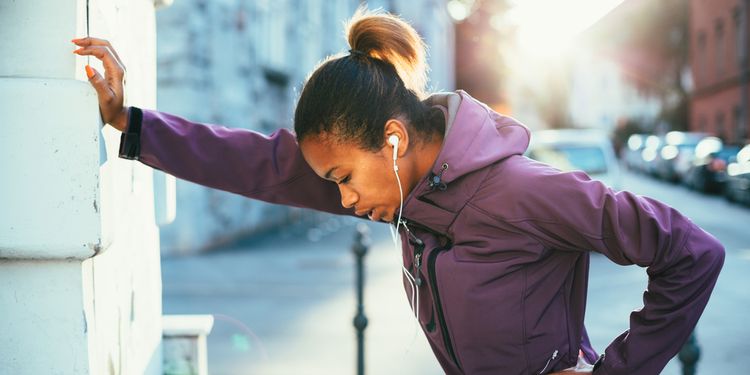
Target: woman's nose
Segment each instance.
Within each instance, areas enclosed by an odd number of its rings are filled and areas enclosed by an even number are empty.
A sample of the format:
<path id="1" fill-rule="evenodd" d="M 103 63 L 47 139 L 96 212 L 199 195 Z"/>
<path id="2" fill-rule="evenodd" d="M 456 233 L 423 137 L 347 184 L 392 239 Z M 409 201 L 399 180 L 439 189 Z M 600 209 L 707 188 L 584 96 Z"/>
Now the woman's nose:
<path id="1" fill-rule="evenodd" d="M 341 203 L 344 208 L 350 208 L 354 206 L 358 201 L 358 196 L 356 192 L 342 184 L 339 184 L 339 186 L 341 197 Z"/>

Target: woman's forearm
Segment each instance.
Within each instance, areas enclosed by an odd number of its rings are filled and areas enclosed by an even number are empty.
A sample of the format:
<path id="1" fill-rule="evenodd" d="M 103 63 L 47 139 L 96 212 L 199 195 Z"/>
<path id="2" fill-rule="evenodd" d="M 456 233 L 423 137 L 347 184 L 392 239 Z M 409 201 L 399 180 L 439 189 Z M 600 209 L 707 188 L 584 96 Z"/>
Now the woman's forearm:
<path id="1" fill-rule="evenodd" d="M 192 122 L 180 117 L 161 112 L 131 107 L 128 126 L 122 137 L 121 157 L 138 160 L 145 164 L 180 178 L 209 187 L 239 194 L 251 198 L 273 203 L 310 208 L 340 214 L 352 214 L 341 206 L 338 188 L 334 184 L 318 177 L 303 159 L 293 133 L 283 128 L 268 136 L 248 130 Z"/>

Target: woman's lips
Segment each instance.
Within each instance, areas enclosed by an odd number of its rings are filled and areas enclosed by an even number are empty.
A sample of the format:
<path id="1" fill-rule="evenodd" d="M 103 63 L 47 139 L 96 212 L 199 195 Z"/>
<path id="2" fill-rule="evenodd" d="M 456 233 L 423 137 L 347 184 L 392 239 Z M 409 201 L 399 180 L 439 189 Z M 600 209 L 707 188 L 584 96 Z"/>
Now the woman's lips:
<path id="1" fill-rule="evenodd" d="M 368 216 L 372 214 L 373 210 L 356 210 L 355 213 L 356 216 L 363 216 L 368 215 Z"/>
<path id="2" fill-rule="evenodd" d="M 375 208 L 370 210 L 357 210 L 355 211 L 355 215 L 360 216 L 364 216 L 366 215 L 370 220 L 375 221 L 381 221 L 383 218 L 383 214 L 378 215 Z"/>

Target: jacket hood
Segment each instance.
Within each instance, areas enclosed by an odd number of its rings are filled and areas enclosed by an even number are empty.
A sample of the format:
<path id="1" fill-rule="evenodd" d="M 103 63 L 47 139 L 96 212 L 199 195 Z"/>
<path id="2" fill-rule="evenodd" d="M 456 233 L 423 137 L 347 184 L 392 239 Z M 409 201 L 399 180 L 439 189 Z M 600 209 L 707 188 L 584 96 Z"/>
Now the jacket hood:
<path id="1" fill-rule="evenodd" d="M 447 112 L 446 121 L 447 134 L 444 139 L 442 148 L 432 168 L 432 174 L 441 176 L 441 181 L 447 184 L 466 174 L 480 169 L 514 155 L 521 155 L 527 150 L 530 139 L 530 132 L 526 127 L 511 117 L 500 115 L 462 90 L 455 93 L 443 93 L 435 94 L 427 99 L 428 103 L 442 107 Z M 456 95 L 460 98 L 460 102 L 456 104 Z M 443 170 L 446 164 L 448 169 Z"/>

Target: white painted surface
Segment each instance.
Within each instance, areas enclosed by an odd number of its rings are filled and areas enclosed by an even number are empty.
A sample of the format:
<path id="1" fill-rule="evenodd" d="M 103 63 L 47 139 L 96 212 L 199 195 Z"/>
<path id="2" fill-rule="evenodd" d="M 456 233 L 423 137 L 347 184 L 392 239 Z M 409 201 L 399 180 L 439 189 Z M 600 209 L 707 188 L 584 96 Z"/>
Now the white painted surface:
<path id="1" fill-rule="evenodd" d="M 83 303 L 81 291 L 82 280 L 80 262 L 76 260 L 0 260 L 0 307 L 2 318 L 0 322 L 0 373 L 17 375 L 56 374 L 62 375 L 88 374 L 88 360 L 86 351 L 87 343 L 87 326 L 83 311 Z"/>
<path id="2" fill-rule="evenodd" d="M 163 336 L 194 336 L 207 335 L 210 333 L 214 323 L 214 319 L 212 315 L 186 314 L 180 315 L 163 315 L 162 318 Z"/>
<path id="3" fill-rule="evenodd" d="M 51 1 L 41 0 L 2 0 L 0 4 L 0 49 L 3 53 L 0 59 L 0 76 L 26 77 L 71 78 L 75 69 L 74 60 L 69 40 L 85 33 L 86 23 L 86 0 Z"/>
<path id="4" fill-rule="evenodd" d="M 95 94 L 88 83 L 73 80 L 0 78 L 0 110 L 3 130 L 0 136 L 0 159 L 3 182 L 0 187 L 0 258 L 83 258 L 92 256 L 99 248 L 100 236 L 98 182 L 99 174 L 99 113 Z"/>
<path id="5" fill-rule="evenodd" d="M 88 346 L 90 374 L 107 374 L 113 367 L 118 374 L 161 374 L 161 286 L 158 229 L 154 223 L 153 170 L 139 163 L 118 158 L 120 133 L 107 125 L 102 132 L 106 144 L 107 160 L 100 168 L 100 180 L 102 243 L 107 252 L 83 261 L 86 313 L 91 326 Z M 90 0 L 91 35 L 107 39 L 115 47 L 127 70 L 126 99 L 130 105 L 155 106 L 156 89 L 155 50 L 155 19 L 152 1 L 104 0 Z M 103 73 L 102 65 L 92 58 L 91 64 Z M 81 65 L 87 59 L 79 58 Z"/>
<path id="6" fill-rule="evenodd" d="M 71 38 L 85 36 L 85 1 L 0 1 L 0 123 L 4 129 L 0 136 L 0 208 L 0 374 L 161 374 L 161 287 L 158 231 L 154 221 L 152 170 L 138 163 L 117 158 L 120 133 L 108 126 L 102 129 L 95 93 L 86 79 L 83 67 L 87 63 L 104 72 L 98 60 L 73 56 Z M 111 40 L 128 70 L 127 98 L 130 105 L 155 106 L 155 27 L 153 1 L 88 0 L 91 35 Z M 92 251 L 98 244 L 103 251 Z"/>

